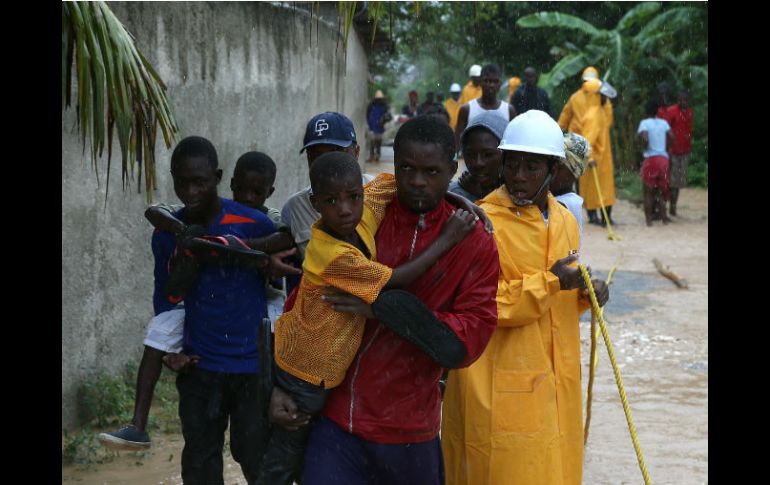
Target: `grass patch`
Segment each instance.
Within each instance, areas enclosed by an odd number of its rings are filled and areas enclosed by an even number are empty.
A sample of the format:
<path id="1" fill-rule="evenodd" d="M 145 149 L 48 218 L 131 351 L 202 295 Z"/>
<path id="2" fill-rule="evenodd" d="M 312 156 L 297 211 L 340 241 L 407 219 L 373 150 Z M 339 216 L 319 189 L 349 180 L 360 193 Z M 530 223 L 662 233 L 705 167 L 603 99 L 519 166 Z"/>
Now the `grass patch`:
<path id="1" fill-rule="evenodd" d="M 116 425 L 130 420 L 133 407 L 133 390 L 126 382 L 124 376 L 113 376 L 103 373 L 89 373 L 82 381 L 77 393 L 77 404 L 79 423 L 84 426 L 90 426 L 103 427 Z"/>
<path id="2" fill-rule="evenodd" d="M 643 186 L 639 173 L 639 172 L 621 169 L 615 172 L 615 185 L 616 197 L 622 199 L 627 200 L 636 205 L 642 204 L 644 199 Z"/>
<path id="3" fill-rule="evenodd" d="M 697 163 L 693 164 L 691 163 L 688 167 L 687 173 L 688 185 L 690 187 L 697 187 L 708 188 L 708 163 Z"/>
<path id="4" fill-rule="evenodd" d="M 120 375 L 114 376 L 104 373 L 88 373 L 82 381 L 78 391 L 77 401 L 79 425 L 78 429 L 72 432 L 63 431 L 62 465 L 89 465 L 110 461 L 119 454 L 101 446 L 96 437 L 100 431 L 114 431 L 130 422 L 133 414 L 135 387 L 138 365 L 138 361 L 131 361 Z M 181 424 L 178 418 L 178 395 L 175 385 L 176 374 L 164 368 L 156 386 L 148 423 L 148 432 L 175 433 L 181 432 Z M 135 452 L 140 456 L 142 452 Z"/>
<path id="5" fill-rule="evenodd" d="M 62 456 L 62 465 L 83 464 L 89 465 L 98 462 L 97 451 L 100 446 L 94 433 L 87 429 L 82 428 L 76 432 L 71 434 L 65 430 L 63 433 Z"/>

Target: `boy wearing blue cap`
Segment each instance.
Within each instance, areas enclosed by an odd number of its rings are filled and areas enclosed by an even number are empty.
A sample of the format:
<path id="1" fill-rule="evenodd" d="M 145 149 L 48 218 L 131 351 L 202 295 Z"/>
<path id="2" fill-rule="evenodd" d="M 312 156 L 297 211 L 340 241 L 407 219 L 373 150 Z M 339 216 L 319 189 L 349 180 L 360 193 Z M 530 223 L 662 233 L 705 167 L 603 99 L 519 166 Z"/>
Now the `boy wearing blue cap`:
<path id="1" fill-rule="evenodd" d="M 347 152 L 358 160 L 360 148 L 357 142 L 356 134 L 352 121 L 343 114 L 335 112 L 325 112 L 312 117 L 307 124 L 302 148 L 299 153 L 306 152 L 309 170 L 316 158 L 324 153 L 336 151 Z M 291 196 L 284 205 L 281 212 L 283 222 L 288 225 L 294 237 L 302 259 L 310 237 L 312 224 L 320 218 L 320 214 L 313 208 L 310 199 L 312 192 L 310 185 Z M 374 179 L 371 175 L 362 174 L 362 185 Z"/>

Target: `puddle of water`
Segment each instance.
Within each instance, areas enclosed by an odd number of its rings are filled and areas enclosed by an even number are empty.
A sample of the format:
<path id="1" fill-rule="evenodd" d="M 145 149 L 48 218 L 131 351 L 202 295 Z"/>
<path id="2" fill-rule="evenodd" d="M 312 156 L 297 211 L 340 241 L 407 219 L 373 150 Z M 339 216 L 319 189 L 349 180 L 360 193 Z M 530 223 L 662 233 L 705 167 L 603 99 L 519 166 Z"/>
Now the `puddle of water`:
<path id="1" fill-rule="evenodd" d="M 708 375 L 708 361 L 696 361 L 694 362 L 682 362 L 682 367 L 686 370 L 698 373 L 702 373 Z"/>
<path id="2" fill-rule="evenodd" d="M 671 289 L 671 282 L 656 274 L 620 270 L 615 272 L 610 287 L 610 299 L 606 306 L 605 312 L 609 315 L 622 315 L 641 310 L 649 305 L 649 299 L 646 294 L 657 291 Z M 606 280 L 607 272 L 593 271 L 593 277 Z M 590 321 L 590 311 L 582 317 Z"/>
<path id="3" fill-rule="evenodd" d="M 697 299 L 698 294 L 688 293 L 688 306 L 683 306 L 680 298 L 670 298 L 669 293 L 678 290 L 667 280 L 654 273 L 617 271 L 611 287 L 611 298 L 606 310 L 608 325 L 639 440 L 652 481 L 659 484 L 700 485 L 708 482 L 708 387 L 707 314 L 704 310 L 705 304 Z M 589 441 L 585 453 L 583 483 L 642 483 L 641 476 L 615 381 L 601 336 Z M 581 347 L 584 381 L 588 373 L 590 311 L 581 320 Z"/>

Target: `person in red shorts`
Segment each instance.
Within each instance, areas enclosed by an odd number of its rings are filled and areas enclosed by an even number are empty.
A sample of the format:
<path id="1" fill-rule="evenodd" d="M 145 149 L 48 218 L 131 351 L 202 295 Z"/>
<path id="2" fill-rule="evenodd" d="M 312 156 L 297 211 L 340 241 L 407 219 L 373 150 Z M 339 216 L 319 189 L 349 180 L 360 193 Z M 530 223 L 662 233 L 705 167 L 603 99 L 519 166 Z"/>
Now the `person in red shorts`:
<path id="1" fill-rule="evenodd" d="M 641 121 L 637 131 L 641 138 L 644 148 L 644 159 L 641 169 L 641 177 L 644 187 L 644 206 L 645 218 L 647 226 L 652 226 L 652 215 L 653 203 L 657 203 L 663 224 L 671 222 L 666 213 L 665 200 L 668 200 L 669 176 L 669 159 L 668 148 L 673 142 L 673 135 L 670 126 L 666 120 L 657 116 L 658 104 L 656 100 L 649 100 L 645 106 L 646 118 Z"/>

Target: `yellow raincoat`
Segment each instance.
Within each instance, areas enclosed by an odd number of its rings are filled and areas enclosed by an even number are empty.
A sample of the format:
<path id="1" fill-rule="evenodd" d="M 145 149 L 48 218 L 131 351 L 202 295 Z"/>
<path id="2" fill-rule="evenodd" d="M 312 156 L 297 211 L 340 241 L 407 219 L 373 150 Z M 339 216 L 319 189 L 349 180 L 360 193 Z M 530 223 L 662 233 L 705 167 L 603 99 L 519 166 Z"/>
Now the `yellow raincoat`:
<path id="1" fill-rule="evenodd" d="M 614 205 L 615 200 L 614 172 L 609 129 L 613 122 L 613 112 L 612 105 L 609 99 L 601 106 L 601 95 L 597 92 L 588 92 L 585 82 L 583 87 L 572 95 L 563 109 L 559 118 L 558 123 L 562 130 L 569 131 L 582 135 L 588 140 L 592 147 L 593 159 L 598 163 L 595 169 L 587 167 L 584 173 L 579 180 L 579 195 L 584 198 L 584 208 L 589 209 L 599 209 L 600 205 L 595 179 L 592 170 L 598 170 L 599 181 L 604 205 Z"/>
<path id="2" fill-rule="evenodd" d="M 467 103 L 482 96 L 482 91 L 481 86 L 474 86 L 471 80 L 469 80 L 462 90 L 461 95 L 458 101 L 460 107 Z"/>
<path id="3" fill-rule="evenodd" d="M 503 185 L 479 202 L 494 223 L 501 268 L 497 291 L 498 325 L 483 355 L 471 367 L 450 371 L 443 407 L 442 436 L 447 485 L 561 485 L 581 483 L 583 446 L 579 315 L 589 307 L 587 300 L 579 297 L 579 290 L 561 291 L 559 280 L 549 269 L 555 262 L 580 246 L 578 227 L 575 218 L 549 194 L 548 199 L 549 228 L 536 205 L 516 208 Z"/>
<path id="4" fill-rule="evenodd" d="M 453 131 L 455 130 L 458 120 L 458 115 L 461 105 L 458 97 L 458 101 L 456 101 L 451 97 L 444 102 L 444 106 L 449 115 L 450 119 L 450 125 Z"/>
<path id="5" fill-rule="evenodd" d="M 521 80 L 519 77 L 515 76 L 509 79 L 508 92 L 508 97 L 506 101 L 510 103 L 512 100 L 512 96 L 521 84 Z"/>

